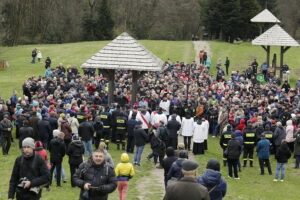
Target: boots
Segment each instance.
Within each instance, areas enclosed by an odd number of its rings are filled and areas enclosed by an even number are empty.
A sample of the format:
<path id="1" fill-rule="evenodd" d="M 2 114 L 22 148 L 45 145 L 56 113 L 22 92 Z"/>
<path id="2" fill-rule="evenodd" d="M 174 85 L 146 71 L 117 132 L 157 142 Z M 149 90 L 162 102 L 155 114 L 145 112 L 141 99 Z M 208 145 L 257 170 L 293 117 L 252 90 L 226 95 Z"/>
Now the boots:
<path id="1" fill-rule="evenodd" d="M 226 167 L 227 165 L 227 161 L 225 160 L 223 160 L 223 166 Z"/>
<path id="2" fill-rule="evenodd" d="M 244 164 L 243 167 L 246 167 L 247 165 L 247 160 L 244 160 Z"/>
<path id="3" fill-rule="evenodd" d="M 253 161 L 250 160 L 250 167 L 253 167 Z"/>

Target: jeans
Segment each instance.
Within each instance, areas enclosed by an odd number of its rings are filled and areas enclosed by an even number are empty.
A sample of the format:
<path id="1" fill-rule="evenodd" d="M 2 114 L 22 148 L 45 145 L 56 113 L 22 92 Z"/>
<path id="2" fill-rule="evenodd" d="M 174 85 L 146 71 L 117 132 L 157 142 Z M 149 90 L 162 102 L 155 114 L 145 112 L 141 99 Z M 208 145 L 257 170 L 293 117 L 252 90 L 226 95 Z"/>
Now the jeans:
<path id="1" fill-rule="evenodd" d="M 63 168 L 61 168 L 61 178 L 64 182 L 66 179 L 66 177 L 65 172 Z M 56 181 L 57 179 L 56 167 L 54 170 L 54 174 Z"/>
<path id="2" fill-rule="evenodd" d="M 55 162 L 51 163 L 52 165 L 52 166 L 50 170 L 51 174 L 51 178 L 50 185 L 52 184 L 53 173 L 55 168 L 57 169 L 56 172 L 57 170 L 56 183 L 57 181 L 57 186 L 61 186 L 61 174 L 62 162 Z"/>
<path id="3" fill-rule="evenodd" d="M 2 149 L 3 155 L 8 155 L 9 150 L 11 145 L 11 137 L 4 136 L 6 137 L 2 137 Z"/>
<path id="4" fill-rule="evenodd" d="M 31 63 L 35 63 L 35 58 L 37 57 L 32 57 L 32 59 Z"/>
<path id="5" fill-rule="evenodd" d="M 278 179 L 280 170 L 281 170 L 281 180 L 283 180 L 285 176 L 285 173 L 286 163 L 277 163 L 276 172 L 275 179 Z"/>
<path id="6" fill-rule="evenodd" d="M 299 168 L 300 162 L 300 155 L 295 155 L 296 162 L 295 163 L 295 168 Z"/>
<path id="7" fill-rule="evenodd" d="M 213 131 L 213 136 L 218 136 L 219 131 L 220 127 L 218 123 L 214 128 Z"/>
<path id="8" fill-rule="evenodd" d="M 87 155 L 91 156 L 92 154 L 92 150 L 93 152 L 92 147 L 92 140 L 88 140 L 90 141 L 82 141 L 84 145 L 85 150 L 84 155 L 87 156 Z"/>
<path id="9" fill-rule="evenodd" d="M 228 168 L 229 176 L 232 177 L 232 169 L 233 167 L 234 177 L 237 178 L 238 178 L 238 172 L 237 168 L 238 164 L 238 159 L 227 159 L 228 163 Z"/>
<path id="10" fill-rule="evenodd" d="M 134 158 L 134 163 L 140 164 L 140 162 L 142 154 L 144 147 L 145 146 L 136 146 L 136 150 Z"/>

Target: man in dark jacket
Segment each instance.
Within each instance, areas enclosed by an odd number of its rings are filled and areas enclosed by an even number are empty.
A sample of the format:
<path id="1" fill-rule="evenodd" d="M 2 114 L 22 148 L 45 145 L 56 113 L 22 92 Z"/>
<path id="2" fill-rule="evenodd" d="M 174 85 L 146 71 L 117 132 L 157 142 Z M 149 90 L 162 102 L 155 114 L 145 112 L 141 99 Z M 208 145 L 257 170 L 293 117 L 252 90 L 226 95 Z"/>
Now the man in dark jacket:
<path id="1" fill-rule="evenodd" d="M 148 136 L 145 131 L 146 130 L 142 129 L 142 122 L 140 121 L 139 120 L 134 131 L 134 143 L 135 141 L 136 150 L 134 158 L 134 164 L 140 166 L 140 162 L 143 150 L 147 140 L 148 140 Z"/>
<path id="2" fill-rule="evenodd" d="M 178 142 L 178 134 L 177 134 L 181 126 L 181 125 L 176 119 L 176 114 L 172 114 L 170 122 L 169 120 L 167 124 L 168 136 L 168 145 L 166 146 L 170 146 L 174 148 L 175 149 L 177 148 Z"/>
<path id="3" fill-rule="evenodd" d="M 247 165 L 247 161 L 249 158 L 250 163 L 250 167 L 253 167 L 253 158 L 254 150 L 257 139 L 256 132 L 255 128 L 253 128 L 251 121 L 248 121 L 247 126 L 244 130 L 243 141 L 244 139 L 244 150 L 243 159 L 244 163 L 243 167 L 246 167 Z"/>
<path id="4" fill-rule="evenodd" d="M 137 113 L 135 112 L 133 112 L 130 120 L 128 120 L 127 125 L 127 130 L 128 134 L 127 141 L 127 147 L 126 149 L 127 153 L 133 153 L 134 151 L 134 130 L 135 126 L 139 123 L 138 122 L 136 119 Z"/>
<path id="5" fill-rule="evenodd" d="M 51 131 L 51 127 L 49 121 L 47 119 L 46 115 L 43 115 L 42 118 L 42 120 L 38 121 L 39 142 L 40 140 L 43 144 L 45 149 L 47 149 L 48 144 L 49 140 L 49 138 L 52 132 Z"/>
<path id="6" fill-rule="evenodd" d="M 175 155 L 174 148 L 172 147 L 168 147 L 166 150 L 166 152 L 167 158 L 163 159 L 162 164 L 163 169 L 164 167 L 164 178 L 165 188 L 167 185 L 167 175 L 173 163 L 173 162 L 177 160 L 177 156 L 176 158 Z"/>
<path id="7" fill-rule="evenodd" d="M 165 197 L 164 195 L 164 200 L 180 200 L 184 199 L 193 200 L 210 200 L 209 194 L 206 188 L 200 184 L 197 183 L 195 179 L 196 179 L 197 169 L 199 165 L 195 162 L 193 161 L 187 160 L 183 162 L 182 167 L 182 173 L 185 176 L 175 183 L 172 184 L 167 186 Z"/>
<path id="8" fill-rule="evenodd" d="M 222 200 L 222 199 L 226 194 L 227 189 L 227 185 L 226 181 L 222 178 L 222 176 L 220 172 L 220 164 L 218 160 L 213 158 L 209 160 L 206 167 L 207 170 L 203 173 L 203 175 L 197 178 L 197 182 L 204 186 L 208 189 L 210 197 L 211 200 Z"/>
<path id="9" fill-rule="evenodd" d="M 39 136 L 38 125 L 39 118 L 37 117 L 37 113 L 35 112 L 33 112 L 31 117 L 29 119 L 29 123 L 32 128 L 33 128 L 34 134 L 33 136 L 35 140 L 39 140 Z"/>
<path id="10" fill-rule="evenodd" d="M 71 186 L 74 187 L 75 187 L 74 181 L 73 180 L 73 176 L 75 173 L 75 172 L 79 167 L 79 166 L 83 161 L 84 147 L 83 143 L 81 142 L 77 136 L 73 136 L 72 141 L 69 145 L 69 147 L 67 151 L 67 155 L 69 156 L 69 162 L 71 177 Z"/>
<path id="11" fill-rule="evenodd" d="M 266 166 L 270 175 L 272 174 L 270 162 L 269 158 L 270 156 L 270 144 L 269 140 L 266 139 L 264 134 L 261 135 L 261 140 L 257 143 L 256 150 L 258 154 L 259 163 L 261 171 L 261 175 L 264 175 L 264 167 Z"/>
<path id="12" fill-rule="evenodd" d="M 8 115 L 4 115 L 3 119 L 0 123 L 0 129 L 2 140 L 2 149 L 3 155 L 8 155 L 9 150 L 11 145 L 12 131 L 12 124 L 10 120 L 8 119 Z"/>
<path id="13" fill-rule="evenodd" d="M 47 184 L 50 180 L 50 173 L 47 167 L 45 162 L 39 155 L 34 153 L 34 140 L 31 138 L 25 138 L 22 143 L 22 155 L 18 157 L 15 161 L 10 181 L 9 185 L 8 200 L 12 200 L 16 193 L 16 200 L 39 200 L 41 196 L 41 186 Z M 24 179 L 26 176 L 27 180 Z"/>
<path id="14" fill-rule="evenodd" d="M 273 136 L 274 140 L 275 148 L 275 152 L 277 152 L 277 150 L 281 144 L 282 142 L 286 137 L 286 132 L 284 127 L 283 127 L 281 122 L 277 122 L 276 124 L 276 128 L 274 132 L 274 138 Z"/>
<path id="15" fill-rule="evenodd" d="M 186 159 L 187 161 L 188 154 L 186 150 L 183 150 L 179 152 L 179 158 L 174 162 L 173 163 L 167 175 L 167 181 L 171 180 L 171 182 L 178 180 L 183 177 L 182 170 L 182 164 Z M 169 184 L 168 182 L 167 184 Z"/>
<path id="16" fill-rule="evenodd" d="M 92 124 L 87 121 L 87 118 L 84 118 L 84 122 L 82 122 L 79 126 L 78 133 L 81 138 L 82 143 L 83 142 L 85 149 L 85 155 L 87 155 L 91 156 L 92 154 L 92 141 L 94 133 L 94 128 Z"/>
<path id="17" fill-rule="evenodd" d="M 23 123 L 23 124 L 19 131 L 19 147 L 21 150 L 22 146 L 22 141 L 26 138 L 28 137 L 33 138 L 33 128 L 29 126 L 29 122 L 28 120 L 24 120 Z"/>
<path id="18" fill-rule="evenodd" d="M 229 140 L 231 139 L 231 135 L 233 134 L 232 127 L 233 126 L 229 125 L 227 127 L 227 131 L 223 132 L 220 139 L 220 143 L 219 141 L 221 147 L 223 150 L 223 166 L 226 166 L 227 162 L 227 157 L 225 155 L 225 153 L 224 153 L 228 145 Z"/>
<path id="19" fill-rule="evenodd" d="M 93 152 L 92 158 L 85 162 L 81 164 L 76 172 L 73 177 L 74 183 L 77 186 L 81 188 L 80 196 L 80 200 L 90 199 L 91 200 L 108 200 L 108 194 L 112 192 L 116 189 L 117 185 L 117 181 L 113 167 L 105 162 L 105 155 L 103 150 L 98 149 Z"/>
<path id="20" fill-rule="evenodd" d="M 241 145 L 239 141 L 235 139 L 235 134 L 233 133 L 227 147 L 226 152 L 225 154 L 227 155 L 228 167 L 229 177 L 232 178 L 232 167 L 234 171 L 234 178 L 236 179 L 240 179 L 238 176 L 238 163 L 239 157 L 241 153 Z"/>
<path id="21" fill-rule="evenodd" d="M 54 130 L 53 134 L 54 138 L 50 141 L 49 147 L 50 157 L 50 161 L 52 165 L 51 168 L 51 185 L 52 183 L 52 178 L 54 169 L 56 168 L 57 177 L 56 179 L 58 188 L 59 187 L 61 187 L 61 171 L 63 158 L 65 154 L 64 134 L 64 133 L 57 130 Z"/>
<path id="22" fill-rule="evenodd" d="M 116 124 L 116 129 L 115 133 L 116 135 L 117 149 L 120 150 L 120 143 L 122 146 L 122 150 L 125 150 L 125 140 L 127 129 L 127 119 L 123 113 L 118 113 L 120 114 L 116 117 L 115 126 Z"/>

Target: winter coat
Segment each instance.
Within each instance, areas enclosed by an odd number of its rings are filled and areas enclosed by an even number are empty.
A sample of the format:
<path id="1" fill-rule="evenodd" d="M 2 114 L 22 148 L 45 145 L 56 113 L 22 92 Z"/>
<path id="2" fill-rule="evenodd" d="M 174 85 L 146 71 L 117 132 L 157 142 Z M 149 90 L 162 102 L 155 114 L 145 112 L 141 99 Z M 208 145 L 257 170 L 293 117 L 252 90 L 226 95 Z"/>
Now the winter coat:
<path id="1" fill-rule="evenodd" d="M 194 118 L 190 118 L 188 119 L 184 117 L 182 120 L 182 136 L 187 136 L 191 137 L 193 134 L 193 128 L 194 122 Z"/>
<path id="2" fill-rule="evenodd" d="M 241 118 L 240 123 L 236 128 L 236 130 L 239 130 L 243 133 L 246 126 L 245 123 L 245 121 L 246 120 L 242 119 Z"/>
<path id="3" fill-rule="evenodd" d="M 241 151 L 241 146 L 239 141 L 234 138 L 230 139 L 232 140 L 229 140 L 227 148 L 227 158 L 230 159 L 239 159 L 239 158 Z"/>
<path id="4" fill-rule="evenodd" d="M 178 159 L 174 162 L 173 163 L 167 175 L 167 180 L 170 180 L 172 178 L 176 178 L 178 180 L 182 178 L 183 177 L 182 170 L 182 165 L 183 161 L 187 160 L 185 159 L 180 159 L 182 158 Z"/>
<path id="5" fill-rule="evenodd" d="M 67 151 L 68 149 L 67 154 L 69 157 L 69 164 L 72 165 L 78 165 L 82 163 L 83 161 L 84 146 L 82 142 L 79 140 L 73 140 L 69 145 Z"/>
<path id="6" fill-rule="evenodd" d="M 31 183 L 30 187 L 35 187 L 44 185 L 50 182 L 50 172 L 46 165 L 45 161 L 38 155 L 37 154 L 33 154 L 33 156 L 27 157 L 23 156 L 23 155 L 18 157 L 15 161 L 13 168 L 12 173 L 9 184 L 9 188 L 8 197 L 13 199 L 16 191 L 17 186 L 20 182 L 20 178 L 26 177 L 27 178 L 31 181 Z M 30 192 L 27 192 L 21 196 L 25 199 L 31 199 L 27 195 L 31 196 Z"/>
<path id="7" fill-rule="evenodd" d="M 165 152 L 165 149 L 166 147 L 164 142 L 156 136 L 154 134 L 151 138 L 150 144 L 151 146 L 151 148 L 154 154 L 157 155 L 164 156 Z"/>
<path id="8" fill-rule="evenodd" d="M 300 156 L 300 130 L 298 130 L 295 135 L 294 138 L 295 136 L 295 141 L 294 148 L 295 146 L 294 151 L 294 155 L 296 155 Z"/>
<path id="9" fill-rule="evenodd" d="M 134 135 L 134 131 L 136 124 L 137 126 L 138 121 L 135 119 L 129 119 L 127 123 L 127 132 L 129 137 L 133 137 Z"/>
<path id="10" fill-rule="evenodd" d="M 163 169 L 164 167 L 164 176 L 166 177 L 172 165 L 177 159 L 177 157 L 175 157 L 175 154 L 174 149 L 171 150 L 167 148 L 166 153 L 167 157 L 163 159 L 162 164 Z"/>
<path id="11" fill-rule="evenodd" d="M 167 125 L 168 133 L 168 137 L 171 138 L 177 138 L 178 135 L 177 134 L 181 126 L 179 122 L 175 119 L 176 120 L 172 120 L 168 121 Z"/>
<path id="12" fill-rule="evenodd" d="M 264 138 L 262 139 L 257 143 L 256 150 L 258 153 L 258 158 L 261 159 L 269 159 L 270 155 L 270 144 L 269 140 L 268 140 Z"/>
<path id="13" fill-rule="evenodd" d="M 222 200 L 222 199 L 226 194 L 227 188 L 227 184 L 225 180 L 221 177 L 221 173 L 217 171 L 211 169 L 207 169 L 201 176 L 197 178 L 197 182 L 206 187 L 208 191 L 210 191 L 209 195 L 211 200 Z"/>
<path id="14" fill-rule="evenodd" d="M 188 177 L 184 177 L 175 183 L 168 186 L 166 190 L 166 193 L 163 200 L 184 200 L 182 199 L 191 200 L 209 200 L 210 198 L 208 192 L 206 188 L 200 184 L 197 183 L 195 179 Z"/>
<path id="15" fill-rule="evenodd" d="M 134 137 L 135 145 L 139 147 L 140 146 L 144 146 L 147 140 L 148 140 L 148 136 L 145 131 L 145 130 L 139 127 L 138 127 L 134 129 Z"/>
<path id="16" fill-rule="evenodd" d="M 122 154 L 121 157 L 121 163 L 118 163 L 115 169 L 115 173 L 118 181 L 127 181 L 135 175 L 134 167 L 133 167 L 132 163 L 129 162 L 129 158 L 128 154 Z"/>
<path id="17" fill-rule="evenodd" d="M 78 133 L 79 123 L 77 119 L 78 118 L 72 117 L 69 119 L 70 126 L 72 131 L 72 133 L 77 135 Z"/>
<path id="18" fill-rule="evenodd" d="M 12 132 L 12 127 L 13 129 L 11 121 L 9 119 L 6 123 L 3 119 L 0 123 L 0 132 L 2 137 L 9 137 L 10 139 Z M 11 130 L 8 130 L 9 129 Z"/>
<path id="19" fill-rule="evenodd" d="M 294 142 L 295 141 L 294 134 L 294 128 L 292 120 L 288 120 L 287 122 L 286 131 L 286 138 L 285 138 L 288 143 Z"/>
<path id="20" fill-rule="evenodd" d="M 285 130 L 283 126 L 279 126 L 275 129 L 274 134 L 274 142 L 276 146 L 277 146 L 281 145 L 282 141 L 283 140 L 287 137 L 286 136 Z"/>
<path id="21" fill-rule="evenodd" d="M 87 121 L 83 121 L 85 122 L 80 123 L 78 131 L 79 136 L 80 136 L 82 141 L 87 141 L 92 140 L 94 133 L 94 128 L 92 124 Z"/>
<path id="22" fill-rule="evenodd" d="M 61 122 L 61 131 L 65 134 L 64 139 L 71 139 L 72 137 L 72 131 L 70 126 L 68 122 L 64 120 L 62 121 Z"/>
<path id="23" fill-rule="evenodd" d="M 201 122 L 196 122 L 198 123 L 194 123 L 193 130 L 193 141 L 196 143 L 203 143 L 205 139 L 206 126 L 205 124 Z"/>
<path id="24" fill-rule="evenodd" d="M 92 158 L 85 162 L 81 164 L 80 164 L 79 168 L 76 172 L 73 177 L 74 184 L 79 187 L 81 188 L 80 196 L 80 200 L 84 200 L 83 194 L 84 190 L 84 184 L 86 183 L 90 183 L 92 187 L 99 187 L 99 189 L 97 190 L 90 190 L 89 195 L 89 199 L 92 200 L 107 200 L 108 196 L 108 194 L 112 192 L 116 189 L 117 185 L 117 181 L 113 167 L 109 165 L 104 162 L 100 165 L 96 165 L 92 160 Z"/>
<path id="25" fill-rule="evenodd" d="M 50 141 L 48 149 L 49 149 L 50 155 L 50 162 L 53 163 L 58 162 L 62 162 L 63 158 L 65 154 L 65 144 L 63 140 L 59 138 L 55 138 Z"/>
<path id="26" fill-rule="evenodd" d="M 279 148 L 277 149 L 275 158 L 276 158 L 278 163 L 287 163 L 289 158 L 291 157 L 291 153 L 287 145 L 288 144 L 281 144 Z"/>
<path id="27" fill-rule="evenodd" d="M 52 135 L 51 128 L 50 124 L 48 120 L 43 120 L 45 119 L 41 120 L 38 123 L 38 129 L 39 135 L 39 139 L 44 142 L 45 141 L 47 141 L 50 136 L 51 133 Z"/>
<path id="28" fill-rule="evenodd" d="M 19 145 L 20 149 L 22 146 L 22 142 L 26 137 L 30 137 L 33 138 L 33 129 L 32 127 L 24 126 L 20 128 L 19 131 Z"/>
<path id="29" fill-rule="evenodd" d="M 30 126 L 33 128 L 33 135 L 35 140 L 39 139 L 39 133 L 38 126 L 39 118 L 36 116 L 34 116 L 30 118 L 29 121 Z"/>

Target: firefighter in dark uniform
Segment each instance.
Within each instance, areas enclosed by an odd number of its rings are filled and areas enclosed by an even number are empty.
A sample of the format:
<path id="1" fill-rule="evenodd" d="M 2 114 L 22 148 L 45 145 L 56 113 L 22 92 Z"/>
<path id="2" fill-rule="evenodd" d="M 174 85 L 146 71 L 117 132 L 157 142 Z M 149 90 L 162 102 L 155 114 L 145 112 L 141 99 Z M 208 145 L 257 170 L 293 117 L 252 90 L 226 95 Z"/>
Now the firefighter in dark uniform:
<path id="1" fill-rule="evenodd" d="M 227 148 L 229 140 L 231 139 L 233 133 L 231 125 L 228 125 L 227 127 L 227 131 L 223 132 L 223 134 L 221 136 L 220 141 L 220 145 L 223 150 L 223 165 L 226 166 L 227 164 L 227 158 L 225 154 L 225 149 Z"/>
<path id="2" fill-rule="evenodd" d="M 125 150 L 125 138 L 127 130 L 127 118 L 123 115 L 125 114 L 121 113 L 116 117 L 115 125 L 116 123 L 116 137 L 117 149 L 120 150 L 120 144 L 122 144 L 122 150 Z"/>
<path id="3" fill-rule="evenodd" d="M 111 125 L 112 121 L 111 118 L 111 114 L 109 113 L 109 109 L 111 108 L 107 107 L 105 108 L 105 112 L 101 112 L 100 114 L 100 118 L 103 124 L 103 132 L 102 136 L 104 137 L 100 138 L 100 141 L 105 142 L 107 146 L 107 150 L 109 146 L 109 140 L 111 136 Z"/>
<path id="4" fill-rule="evenodd" d="M 120 105 L 114 105 L 114 106 L 111 110 L 110 108 L 111 118 L 112 123 L 111 124 L 112 128 L 111 141 L 114 143 L 116 143 L 116 121 L 117 115 L 118 117 L 121 112 L 121 108 Z"/>
<path id="5" fill-rule="evenodd" d="M 265 130 L 263 133 L 265 136 L 265 138 L 269 140 L 270 144 L 270 153 L 273 154 L 275 153 L 275 148 L 274 148 L 275 146 L 273 138 L 273 131 L 272 133 L 270 125 L 266 125 Z"/>
<path id="6" fill-rule="evenodd" d="M 84 122 L 87 117 L 87 116 L 84 111 L 85 109 L 85 107 L 81 107 L 80 110 L 79 114 L 78 112 L 77 115 L 77 119 L 79 123 L 79 124 L 83 122 Z"/>
<path id="7" fill-rule="evenodd" d="M 249 159 L 250 163 L 250 167 L 253 167 L 253 158 L 254 150 L 257 140 L 256 131 L 254 127 L 253 129 L 252 122 L 250 121 L 247 122 L 247 126 L 244 130 L 243 138 L 244 142 L 244 150 L 243 159 L 244 163 L 243 167 L 245 167 L 247 166 L 247 162 Z"/>

